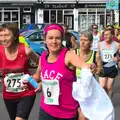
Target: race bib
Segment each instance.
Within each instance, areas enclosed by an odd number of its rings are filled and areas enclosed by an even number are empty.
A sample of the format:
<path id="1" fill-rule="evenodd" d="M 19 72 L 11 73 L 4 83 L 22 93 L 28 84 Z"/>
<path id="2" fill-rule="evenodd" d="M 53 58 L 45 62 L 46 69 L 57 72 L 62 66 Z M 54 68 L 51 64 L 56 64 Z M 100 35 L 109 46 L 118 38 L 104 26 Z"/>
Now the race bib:
<path id="1" fill-rule="evenodd" d="M 66 41 L 62 41 L 62 43 L 66 48 Z"/>
<path id="2" fill-rule="evenodd" d="M 8 92 L 12 92 L 17 93 L 25 91 L 26 90 L 21 87 L 21 82 L 20 81 L 21 79 L 24 75 L 24 73 L 10 73 L 12 74 L 7 74 L 5 78 L 4 79 L 4 83 L 6 87 L 6 91 Z"/>
<path id="3" fill-rule="evenodd" d="M 57 80 L 42 80 L 42 87 L 44 95 L 44 103 L 50 105 L 59 105 L 59 91 L 60 93 L 59 86 L 59 81 Z"/>
<path id="4" fill-rule="evenodd" d="M 112 50 L 103 50 L 103 60 L 104 62 L 108 62 L 112 61 L 112 60 L 114 57 L 114 51 Z"/>

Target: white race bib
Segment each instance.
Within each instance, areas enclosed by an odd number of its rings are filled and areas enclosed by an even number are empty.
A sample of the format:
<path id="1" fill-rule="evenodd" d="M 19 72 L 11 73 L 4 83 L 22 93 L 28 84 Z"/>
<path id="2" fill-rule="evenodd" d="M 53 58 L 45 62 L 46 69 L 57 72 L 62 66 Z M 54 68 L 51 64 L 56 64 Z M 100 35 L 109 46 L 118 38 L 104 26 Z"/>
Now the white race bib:
<path id="1" fill-rule="evenodd" d="M 109 49 L 110 50 L 103 50 L 103 60 L 104 62 L 108 62 L 112 61 L 112 60 L 114 57 L 114 51 Z"/>
<path id="2" fill-rule="evenodd" d="M 57 80 L 42 80 L 42 87 L 44 95 L 44 103 L 50 105 L 59 105 L 59 91 L 60 93 L 59 85 L 59 81 Z"/>
<path id="3" fill-rule="evenodd" d="M 62 41 L 62 43 L 64 46 L 65 48 L 66 46 L 66 41 Z"/>
<path id="4" fill-rule="evenodd" d="M 6 91 L 8 92 L 12 92 L 17 93 L 25 91 L 26 90 L 21 87 L 21 82 L 20 81 L 21 79 L 24 75 L 24 73 L 10 73 L 12 74 L 7 74 L 5 78 L 4 79 L 4 83 L 6 87 Z"/>

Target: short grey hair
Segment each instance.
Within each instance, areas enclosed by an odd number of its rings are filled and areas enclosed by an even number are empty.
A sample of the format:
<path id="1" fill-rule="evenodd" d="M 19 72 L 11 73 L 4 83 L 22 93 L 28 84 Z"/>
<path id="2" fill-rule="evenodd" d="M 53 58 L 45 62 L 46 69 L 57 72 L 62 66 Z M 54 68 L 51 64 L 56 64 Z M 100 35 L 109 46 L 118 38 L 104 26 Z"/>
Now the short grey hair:
<path id="1" fill-rule="evenodd" d="M 93 36 L 92 32 L 87 30 L 88 31 L 84 31 L 80 33 L 80 36 L 83 35 L 88 38 L 89 41 L 92 42 L 93 42 Z"/>

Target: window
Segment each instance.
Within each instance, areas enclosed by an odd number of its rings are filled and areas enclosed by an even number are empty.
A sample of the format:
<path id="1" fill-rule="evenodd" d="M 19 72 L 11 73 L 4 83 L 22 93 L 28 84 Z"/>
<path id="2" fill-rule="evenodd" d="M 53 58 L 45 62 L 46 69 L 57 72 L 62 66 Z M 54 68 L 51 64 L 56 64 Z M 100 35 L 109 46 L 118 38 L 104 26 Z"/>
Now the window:
<path id="1" fill-rule="evenodd" d="M 35 40 L 36 39 L 36 35 L 38 34 L 35 33 L 33 34 L 28 37 L 30 41 L 31 40 Z"/>
<path id="2" fill-rule="evenodd" d="M 49 10 L 45 10 L 47 11 L 44 11 L 44 23 L 49 23 Z"/>
<path id="3" fill-rule="evenodd" d="M 18 12 L 12 12 L 12 21 L 14 21 L 18 20 Z"/>
<path id="4" fill-rule="evenodd" d="M 24 7 L 23 10 L 23 12 L 31 12 L 31 7 Z"/>
<path id="5" fill-rule="evenodd" d="M 73 14 L 73 10 L 64 10 L 64 14 Z"/>
<path id="6" fill-rule="evenodd" d="M 44 14 L 43 12 L 44 18 L 44 23 L 59 23 L 59 24 L 63 23 L 63 10 L 44 10 Z"/>
<path id="7" fill-rule="evenodd" d="M 37 34 L 37 38 L 41 41 L 42 40 L 43 42 L 43 34 L 38 32 Z"/>
<path id="8" fill-rule="evenodd" d="M 10 12 L 4 12 L 4 21 L 10 21 L 11 20 L 10 17 Z"/>
<path id="9" fill-rule="evenodd" d="M 10 8 L 6 7 L 8 8 L 4 8 L 4 10 L 8 11 L 11 10 L 9 11 L 14 10 L 20 10 L 17 8 Z"/>
<path id="10" fill-rule="evenodd" d="M 51 10 L 51 23 L 56 23 L 56 10 Z"/>
<path id="11" fill-rule="evenodd" d="M 43 33 L 41 32 L 36 32 L 32 34 L 28 37 L 27 36 L 28 40 L 36 42 L 39 41 L 43 41 Z"/>
<path id="12" fill-rule="evenodd" d="M 57 13 L 57 23 L 62 23 L 63 17 L 63 11 L 62 10 L 58 10 Z"/>

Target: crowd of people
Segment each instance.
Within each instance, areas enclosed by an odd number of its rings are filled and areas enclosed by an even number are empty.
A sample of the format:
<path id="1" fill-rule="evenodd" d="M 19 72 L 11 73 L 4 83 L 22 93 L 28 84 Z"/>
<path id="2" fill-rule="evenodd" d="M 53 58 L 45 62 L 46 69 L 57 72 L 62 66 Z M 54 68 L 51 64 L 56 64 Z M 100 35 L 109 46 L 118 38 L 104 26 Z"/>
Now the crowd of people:
<path id="1" fill-rule="evenodd" d="M 120 37 L 118 28 L 114 28 L 110 25 L 106 27 L 102 33 L 98 32 L 98 25 L 94 24 L 92 26 L 92 31 L 85 31 L 80 33 L 80 45 L 77 45 L 75 38 L 75 36 L 68 32 L 68 26 L 63 24 L 62 25 L 56 24 L 51 24 L 47 26 L 44 30 L 44 38 L 47 49 L 39 56 L 31 50 L 30 46 L 27 44 L 22 36 L 19 36 L 19 29 L 15 23 L 10 23 L 6 24 L 2 24 L 0 27 L 0 43 L 1 41 L 0 50 L 0 67 L 2 79 L 3 89 L 3 99 L 7 110 L 11 120 L 28 120 L 32 108 L 36 97 L 36 92 L 38 89 L 42 91 L 42 95 L 40 103 L 39 117 L 38 120 L 87 120 L 87 119 L 82 112 L 78 103 L 72 96 L 72 85 L 75 80 L 76 82 L 76 77 L 79 76 L 82 68 L 86 68 L 91 69 L 91 71 L 94 76 L 98 76 L 98 81 L 104 89 L 111 99 L 113 94 L 112 89 L 115 78 L 118 74 L 119 63 L 120 59 L 119 54 L 120 49 L 119 42 Z M 32 77 L 35 81 L 39 83 L 37 90 L 28 82 L 20 82 L 24 75 L 28 74 L 30 75 L 28 62 L 30 58 L 37 63 L 39 63 L 38 67 L 35 73 Z M 80 48 L 77 47 L 80 46 Z"/>

